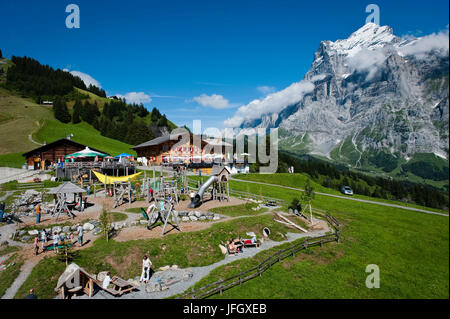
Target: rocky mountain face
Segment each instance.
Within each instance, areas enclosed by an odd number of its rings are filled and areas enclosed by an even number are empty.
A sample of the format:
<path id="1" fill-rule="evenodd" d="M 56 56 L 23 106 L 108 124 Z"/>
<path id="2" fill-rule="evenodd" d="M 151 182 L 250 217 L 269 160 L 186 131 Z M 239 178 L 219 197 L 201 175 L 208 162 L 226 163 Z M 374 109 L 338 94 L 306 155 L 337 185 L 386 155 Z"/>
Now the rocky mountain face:
<path id="1" fill-rule="evenodd" d="M 267 128 L 278 127 L 280 134 L 280 148 L 298 154 L 318 154 L 357 168 L 366 165 L 379 166 L 384 158 L 405 163 L 417 153 L 431 153 L 448 161 L 449 105 L 449 90 L 448 73 L 449 69 L 448 33 L 435 34 L 421 38 L 401 38 L 394 35 L 390 27 L 369 23 L 360 28 L 347 39 L 334 41 L 323 41 L 315 53 L 311 68 L 300 83 L 309 83 L 313 84 L 297 102 L 283 106 L 279 112 L 267 113 L 256 119 L 247 119 L 240 124 L 241 129 L 260 127 Z"/>

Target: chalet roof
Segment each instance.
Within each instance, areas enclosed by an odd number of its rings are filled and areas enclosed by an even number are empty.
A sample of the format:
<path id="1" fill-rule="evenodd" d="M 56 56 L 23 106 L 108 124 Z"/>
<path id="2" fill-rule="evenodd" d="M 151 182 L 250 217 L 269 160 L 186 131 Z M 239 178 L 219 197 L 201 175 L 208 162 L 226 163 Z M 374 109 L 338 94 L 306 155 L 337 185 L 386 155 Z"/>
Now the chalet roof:
<path id="1" fill-rule="evenodd" d="M 219 165 L 215 165 L 211 170 L 210 176 L 215 175 L 219 175 L 224 169 L 227 170 L 228 174 L 231 174 L 230 170 L 225 166 Z"/>
<path id="2" fill-rule="evenodd" d="M 87 191 L 82 188 L 70 182 L 65 182 L 67 183 L 62 184 L 59 186 L 51 189 L 48 193 L 51 194 L 73 194 L 84 193 Z"/>
<path id="3" fill-rule="evenodd" d="M 181 138 L 181 134 L 166 134 L 168 135 L 161 136 L 133 147 L 130 148 L 133 149 L 159 145 L 163 143 L 167 142 L 170 140 L 177 141 Z M 203 145 L 208 144 L 213 145 L 230 146 L 232 145 L 228 143 L 223 141 L 213 140 L 209 140 L 201 139 Z M 194 135 L 192 133 L 191 136 L 191 141 Z M 195 135 L 198 136 L 200 135 Z"/>
<path id="4" fill-rule="evenodd" d="M 78 143 L 72 140 L 66 139 L 68 138 L 63 138 L 48 144 L 44 145 L 22 154 L 23 156 L 27 157 L 37 152 L 43 152 L 48 150 L 51 149 L 59 144 L 65 143 L 70 144 L 74 146 L 79 147 L 84 150 L 87 146 L 80 143 Z M 89 147 L 92 150 L 103 153 L 107 154 L 106 152 L 99 150 L 95 148 Z"/>

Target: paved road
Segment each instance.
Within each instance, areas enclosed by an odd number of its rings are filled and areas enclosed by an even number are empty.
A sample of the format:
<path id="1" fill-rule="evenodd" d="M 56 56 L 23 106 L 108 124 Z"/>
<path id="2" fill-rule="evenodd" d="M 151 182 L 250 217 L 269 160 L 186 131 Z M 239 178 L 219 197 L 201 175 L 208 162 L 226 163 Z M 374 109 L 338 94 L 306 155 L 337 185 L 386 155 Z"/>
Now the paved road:
<path id="1" fill-rule="evenodd" d="M 394 204 L 387 203 L 362 199 L 331 194 L 319 192 L 315 192 L 316 194 L 347 200 L 357 201 L 360 202 L 372 204 L 397 208 L 425 213 L 428 214 L 438 215 L 448 217 L 450 216 L 447 214 L 430 211 L 412 207 L 408 207 Z M 303 189 L 279 185 L 260 182 L 250 181 L 232 178 L 230 178 L 231 180 L 241 182 L 251 183 L 264 185 L 283 188 L 298 191 L 304 191 Z"/>

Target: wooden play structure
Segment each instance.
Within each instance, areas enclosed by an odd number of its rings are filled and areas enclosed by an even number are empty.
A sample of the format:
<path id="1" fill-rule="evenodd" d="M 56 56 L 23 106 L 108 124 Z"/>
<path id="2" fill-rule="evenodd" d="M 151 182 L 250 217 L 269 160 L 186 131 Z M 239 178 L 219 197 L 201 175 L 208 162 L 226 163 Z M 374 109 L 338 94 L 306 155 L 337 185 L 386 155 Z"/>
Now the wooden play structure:
<path id="1" fill-rule="evenodd" d="M 180 232 L 182 231 L 181 227 L 179 224 L 179 219 L 178 214 L 174 211 L 173 206 L 173 201 L 168 201 L 169 210 L 165 210 L 165 206 L 163 201 L 159 201 L 160 206 L 158 208 L 157 205 L 158 203 L 153 204 L 148 207 L 147 211 L 144 211 L 141 207 L 141 212 L 148 222 L 147 229 L 151 230 L 156 227 L 159 220 L 163 224 L 162 229 L 161 236 L 164 236 L 166 234 L 165 230 L 168 224 L 172 226 L 172 227 Z M 174 224 L 168 221 L 171 217 Z"/>
<path id="2" fill-rule="evenodd" d="M 76 215 L 72 212 L 76 205 L 76 196 L 78 195 L 80 199 L 80 210 L 83 211 L 84 206 L 82 194 L 87 192 L 84 189 L 70 182 L 67 182 L 57 187 L 50 190 L 48 194 L 54 194 L 56 203 L 55 207 L 51 211 L 51 215 L 54 216 L 56 221 L 62 212 L 66 214 L 73 219 Z M 73 202 L 71 203 L 68 202 L 68 196 L 73 194 L 74 198 Z"/>
<path id="3" fill-rule="evenodd" d="M 70 298 L 78 293 L 82 292 L 91 297 L 93 296 L 96 288 L 103 290 L 115 296 L 120 296 L 137 288 L 137 287 L 117 276 L 112 277 L 110 284 L 114 287 L 110 288 L 102 288 L 102 282 L 98 281 L 95 275 L 91 275 L 84 269 L 80 267 L 75 263 L 71 263 L 65 270 L 58 280 L 58 282 L 55 291 L 58 292 L 61 299 L 65 299 Z"/>
<path id="4" fill-rule="evenodd" d="M 114 180 L 113 185 L 114 203 L 113 208 L 115 208 L 127 202 L 131 205 L 133 201 L 133 194 L 132 185 L 130 180 L 129 178 L 128 182 L 123 182 L 115 181 Z"/>

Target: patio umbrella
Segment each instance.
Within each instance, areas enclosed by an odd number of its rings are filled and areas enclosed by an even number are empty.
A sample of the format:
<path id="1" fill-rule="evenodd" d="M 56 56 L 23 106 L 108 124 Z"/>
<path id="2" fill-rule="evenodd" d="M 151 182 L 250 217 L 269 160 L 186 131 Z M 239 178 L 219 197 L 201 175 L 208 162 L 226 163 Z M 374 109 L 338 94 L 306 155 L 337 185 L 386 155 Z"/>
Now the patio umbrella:
<path id="1" fill-rule="evenodd" d="M 102 153 L 89 149 L 89 147 L 87 147 L 83 150 L 75 153 L 70 154 L 65 156 L 65 158 L 69 158 L 71 157 L 75 158 L 90 157 L 97 157 L 95 156 L 101 157 L 105 157 L 108 155 L 103 153 Z"/>
<path id="2" fill-rule="evenodd" d="M 119 158 L 123 157 L 127 158 L 129 157 L 134 158 L 134 156 L 130 154 L 126 153 L 122 153 L 118 155 L 113 158 Z"/>

